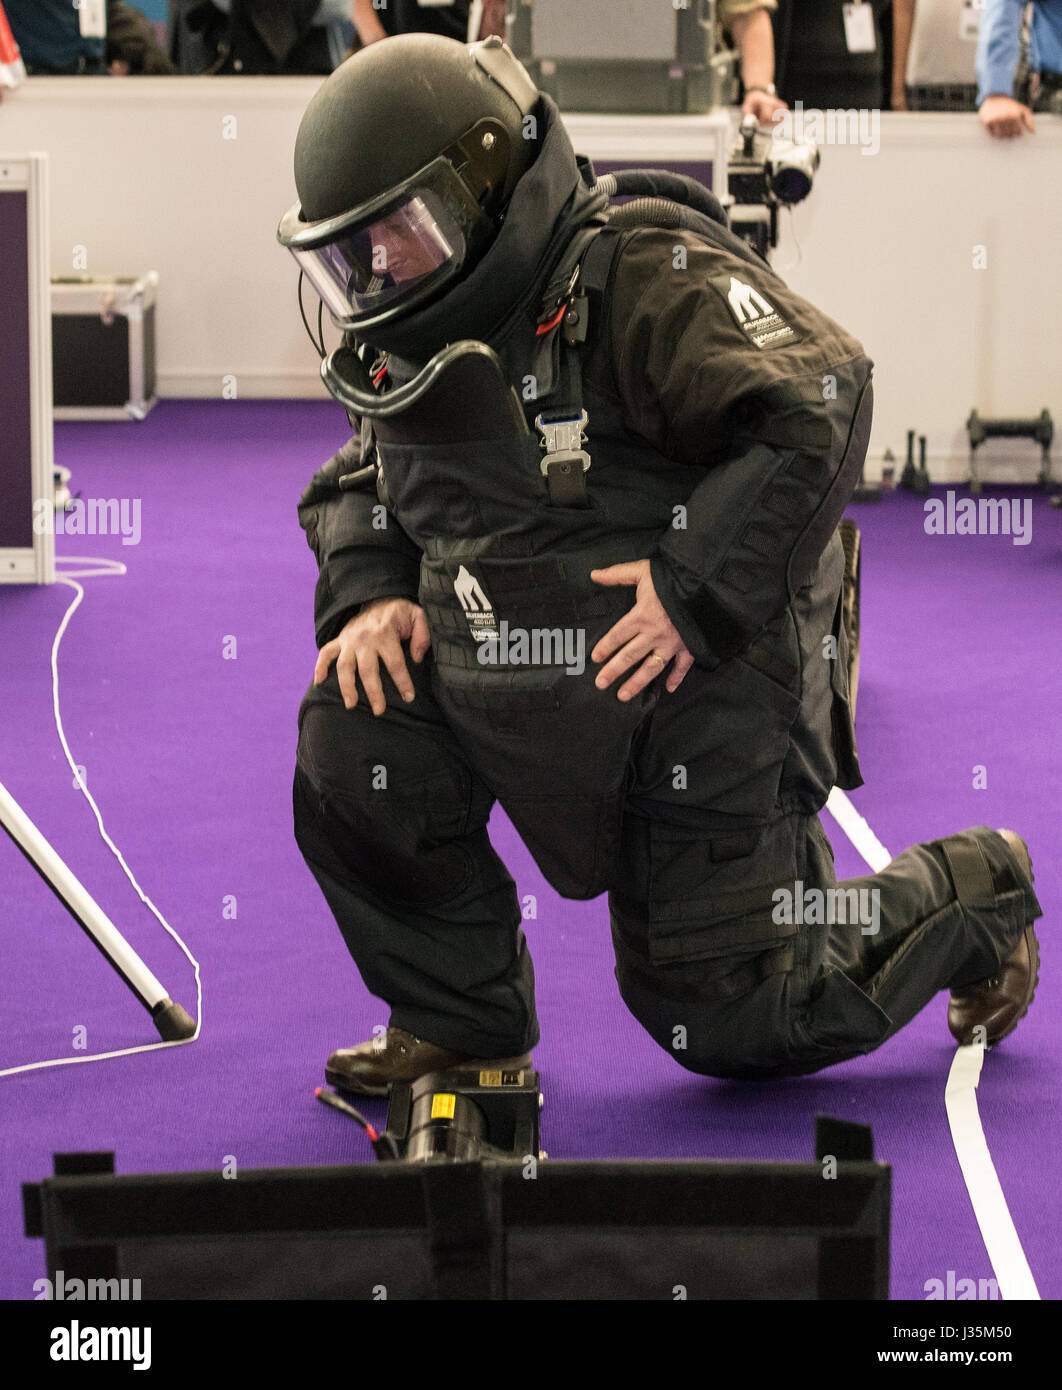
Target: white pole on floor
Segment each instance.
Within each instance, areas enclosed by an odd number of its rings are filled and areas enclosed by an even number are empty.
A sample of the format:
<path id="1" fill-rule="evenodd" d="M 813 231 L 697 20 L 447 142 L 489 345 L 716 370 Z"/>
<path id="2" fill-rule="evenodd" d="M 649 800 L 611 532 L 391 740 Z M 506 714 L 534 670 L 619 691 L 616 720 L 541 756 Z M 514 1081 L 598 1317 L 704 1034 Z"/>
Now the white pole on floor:
<path id="1" fill-rule="evenodd" d="M 172 1001 L 166 991 L 65 863 L 4 787 L 0 783 L 0 824 L 21 851 L 149 1012 L 161 1037 L 168 1042 L 192 1037 L 196 1024 L 181 1005 Z"/>

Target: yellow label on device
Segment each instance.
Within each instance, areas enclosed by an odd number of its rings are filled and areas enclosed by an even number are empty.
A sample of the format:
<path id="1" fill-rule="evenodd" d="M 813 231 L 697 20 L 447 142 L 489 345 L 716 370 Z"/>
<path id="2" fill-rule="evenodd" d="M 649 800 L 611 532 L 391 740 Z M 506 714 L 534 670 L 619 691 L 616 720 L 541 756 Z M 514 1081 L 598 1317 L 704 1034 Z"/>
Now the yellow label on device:
<path id="1" fill-rule="evenodd" d="M 454 1118 L 456 1096 L 451 1093 L 435 1093 L 432 1099 L 431 1118 Z"/>

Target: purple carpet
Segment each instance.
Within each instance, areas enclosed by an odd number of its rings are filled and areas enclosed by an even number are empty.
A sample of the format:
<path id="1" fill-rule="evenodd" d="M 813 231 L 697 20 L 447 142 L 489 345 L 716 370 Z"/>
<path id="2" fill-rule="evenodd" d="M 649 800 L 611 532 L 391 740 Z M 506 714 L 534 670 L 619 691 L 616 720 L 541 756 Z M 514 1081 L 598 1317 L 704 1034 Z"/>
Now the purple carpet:
<path id="1" fill-rule="evenodd" d="M 314 561 L 296 520 L 296 500 L 312 473 L 347 437 L 338 407 L 298 402 L 163 402 L 143 424 L 57 426 L 56 456 L 83 497 L 141 499 L 139 544 L 123 545 L 121 536 L 57 536 L 58 554 L 121 559 L 129 574 L 89 579 L 59 650 L 60 706 L 69 745 L 112 838 L 143 889 L 202 966 L 203 1034 L 192 1046 L 0 1077 L 0 1296 L 26 1300 L 44 1269 L 43 1243 L 23 1237 L 20 1184 L 51 1175 L 53 1151 L 115 1150 L 118 1173 L 333 1164 L 372 1159 L 360 1130 L 313 1100 L 329 1051 L 365 1039 L 388 1012 L 361 984 L 327 908 L 292 839 L 290 797 L 298 702 L 314 668 Z M 1043 1299 L 1062 1298 L 1059 1007 L 1057 801 L 1062 779 L 1062 690 L 1057 637 L 1062 578 L 1062 516 L 1030 487 L 987 491 L 1031 500 L 1031 544 L 1014 545 L 1010 536 L 925 535 L 922 500 L 903 494 L 850 510 L 863 530 L 863 628 L 858 730 L 865 785 L 851 798 L 889 852 L 981 822 L 1020 830 L 1030 844 L 1042 908 L 1040 993 L 1018 1032 L 986 1057 L 977 1095 L 983 1127 L 1025 1253 Z M 627 1014 L 614 982 L 606 901 L 564 902 L 548 887 L 503 816 L 496 814 L 491 831 L 523 894 L 537 895 L 538 919 L 524 923 L 536 965 L 542 1041 L 535 1054 L 546 1094 L 542 1141 L 552 1158 L 713 1158 L 809 1161 L 817 1113 L 872 1125 L 877 1157 L 893 1165 L 891 1298 L 923 1300 L 929 1279 L 989 1279 L 993 1273 L 952 1147 L 943 1096 L 954 1047 L 946 1027 L 944 994 L 877 1053 L 807 1077 L 756 1085 L 697 1077 L 680 1069 Z M 0 778 L 176 1000 L 195 1011 L 193 967 L 134 891 L 103 839 L 60 747 L 52 713 L 50 649 L 73 590 L 62 585 L 0 589 Z M 135 1046 L 156 1040 L 146 1013 L 6 837 L 0 834 L 0 915 L 3 925 L 0 1068 Z M 825 812 L 841 878 L 868 870 Z M 385 1103 L 368 1101 L 369 1118 L 382 1125 Z"/>

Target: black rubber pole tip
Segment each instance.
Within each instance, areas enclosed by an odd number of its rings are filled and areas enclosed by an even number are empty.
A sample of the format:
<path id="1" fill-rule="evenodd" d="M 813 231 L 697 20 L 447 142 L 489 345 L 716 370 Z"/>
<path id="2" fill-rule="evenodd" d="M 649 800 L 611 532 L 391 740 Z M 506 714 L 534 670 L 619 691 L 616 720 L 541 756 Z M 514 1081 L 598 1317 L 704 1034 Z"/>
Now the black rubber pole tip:
<path id="1" fill-rule="evenodd" d="M 181 1005 L 166 997 L 152 1009 L 152 1016 L 159 1034 L 164 1041 L 175 1041 L 191 1037 L 195 1032 L 196 1026 L 195 1022 Z"/>

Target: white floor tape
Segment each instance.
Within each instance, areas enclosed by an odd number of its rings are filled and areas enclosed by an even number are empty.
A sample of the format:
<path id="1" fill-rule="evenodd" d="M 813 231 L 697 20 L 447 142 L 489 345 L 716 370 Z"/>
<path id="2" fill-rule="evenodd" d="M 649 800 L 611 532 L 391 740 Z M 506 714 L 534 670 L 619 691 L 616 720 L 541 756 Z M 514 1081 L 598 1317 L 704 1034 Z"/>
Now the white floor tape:
<path id="1" fill-rule="evenodd" d="M 1040 1298 L 989 1153 L 975 1098 L 985 1051 L 982 1045 L 958 1046 L 950 1071 L 945 1093 L 945 1102 L 955 1151 L 1002 1299 L 1006 1300 L 1036 1300 Z M 842 790 L 833 787 L 825 807 L 875 874 L 890 862 L 891 856 Z"/>
<path id="2" fill-rule="evenodd" d="M 989 1153 L 978 1112 L 976 1093 L 985 1051 L 982 1045 L 958 1046 L 950 1071 L 945 1094 L 945 1101 L 955 1149 L 1001 1296 L 1005 1300 L 1038 1300 L 1040 1296 L 1025 1256 Z"/>
<path id="3" fill-rule="evenodd" d="M 826 803 L 826 807 L 857 850 L 875 873 L 880 872 L 893 858 L 877 838 L 864 818 L 859 815 L 852 803 L 841 789 L 834 786 Z"/>

